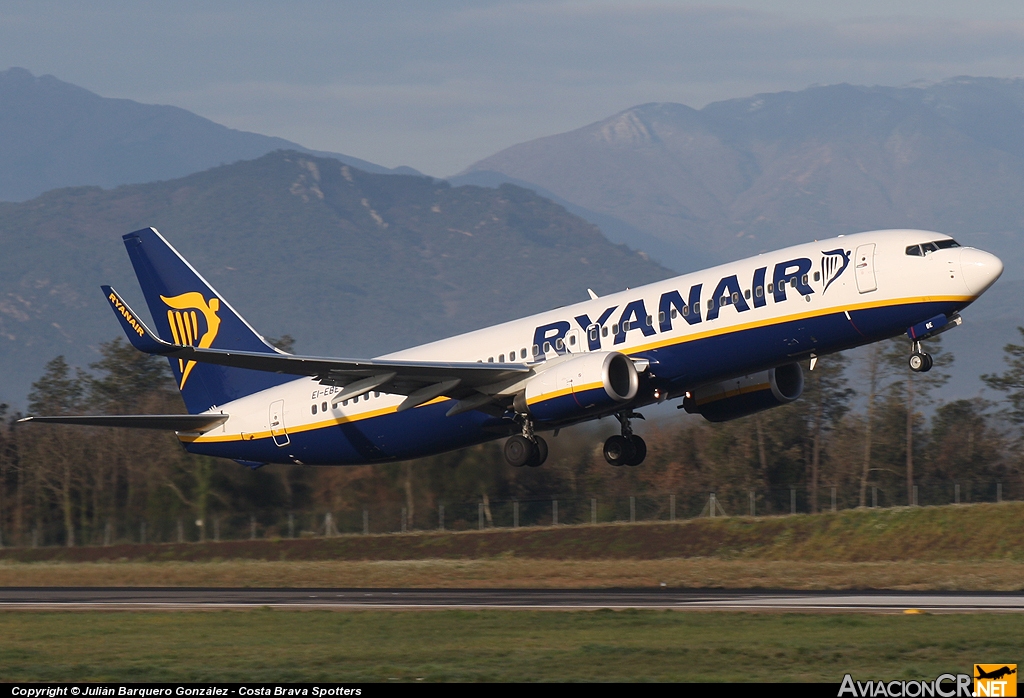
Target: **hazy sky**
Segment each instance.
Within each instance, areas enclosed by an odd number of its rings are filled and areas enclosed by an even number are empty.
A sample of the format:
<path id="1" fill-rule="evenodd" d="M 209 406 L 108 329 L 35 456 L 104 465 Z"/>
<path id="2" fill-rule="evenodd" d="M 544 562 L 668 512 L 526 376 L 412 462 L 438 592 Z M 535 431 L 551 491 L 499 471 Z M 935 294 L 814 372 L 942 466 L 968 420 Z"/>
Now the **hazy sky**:
<path id="1" fill-rule="evenodd" d="M 389 166 L 407 164 L 435 176 L 448 176 L 509 145 L 582 126 L 642 102 L 671 101 L 698 107 L 715 100 L 837 82 L 893 85 L 965 75 L 1010 77 L 1024 75 L 1024 3 L 992 0 L 868 0 L 837 2 L 810 0 L 671 2 L 479 2 L 447 0 L 428 2 L 213 2 L 4 2 L 0 6 L 0 70 L 19 65 L 37 74 L 50 74 L 104 95 L 180 106 L 229 126 L 287 138 L 309 147 L 342 152 Z"/>

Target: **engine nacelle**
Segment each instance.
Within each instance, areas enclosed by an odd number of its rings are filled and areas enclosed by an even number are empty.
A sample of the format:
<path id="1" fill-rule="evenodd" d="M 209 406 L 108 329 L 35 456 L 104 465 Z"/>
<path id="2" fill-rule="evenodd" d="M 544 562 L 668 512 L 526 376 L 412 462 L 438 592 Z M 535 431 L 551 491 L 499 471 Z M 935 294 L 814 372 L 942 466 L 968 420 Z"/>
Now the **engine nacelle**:
<path id="1" fill-rule="evenodd" d="M 515 408 L 542 422 L 560 422 L 602 411 L 614 405 L 632 400 L 636 396 L 639 386 L 639 376 L 631 360 L 625 355 L 618 352 L 592 352 L 569 358 L 547 368 L 529 380 L 524 391 L 515 397 Z"/>
<path id="2" fill-rule="evenodd" d="M 788 403 L 798 399 L 802 393 L 804 384 L 801 365 L 793 363 L 766 371 L 721 382 L 692 391 L 684 400 L 683 407 L 687 412 L 700 414 L 710 422 L 724 422 Z"/>

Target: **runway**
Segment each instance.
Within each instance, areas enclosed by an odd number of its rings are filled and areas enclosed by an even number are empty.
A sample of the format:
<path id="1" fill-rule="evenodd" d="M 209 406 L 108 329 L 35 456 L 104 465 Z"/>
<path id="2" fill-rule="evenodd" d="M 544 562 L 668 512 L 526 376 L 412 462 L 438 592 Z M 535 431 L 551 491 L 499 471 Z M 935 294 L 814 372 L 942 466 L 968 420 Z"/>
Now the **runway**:
<path id="1" fill-rule="evenodd" d="M 1024 593 L 920 592 L 874 591 L 870 592 L 730 590 L 716 591 L 665 589 L 566 590 L 512 589 L 317 589 L 222 588 L 45 588 L 0 588 L 0 610 L 204 610 L 270 608 L 288 610 L 424 609 L 511 609 L 534 610 L 665 609 L 688 611 L 880 612 L 899 613 L 915 610 L 934 613 L 981 612 L 1024 613 Z"/>

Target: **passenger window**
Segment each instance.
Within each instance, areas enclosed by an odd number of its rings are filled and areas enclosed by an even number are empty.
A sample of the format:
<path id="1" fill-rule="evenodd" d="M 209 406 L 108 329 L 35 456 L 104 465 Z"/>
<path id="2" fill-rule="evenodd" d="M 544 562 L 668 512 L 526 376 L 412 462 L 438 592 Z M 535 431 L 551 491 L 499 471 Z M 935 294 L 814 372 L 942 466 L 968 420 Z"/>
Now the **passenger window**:
<path id="1" fill-rule="evenodd" d="M 744 298 L 749 300 L 751 296 L 751 292 L 750 289 L 746 289 L 744 293 Z"/>
<path id="2" fill-rule="evenodd" d="M 526 359 L 527 355 L 527 350 L 526 348 L 522 348 L 521 353 L 521 359 Z"/>
<path id="3" fill-rule="evenodd" d="M 538 345 L 533 345 L 532 350 L 532 352 L 535 357 L 539 355 L 540 354 L 540 350 Z"/>
<path id="4" fill-rule="evenodd" d="M 719 304 L 722 307 L 729 305 L 730 301 L 728 296 L 723 296 L 720 300 Z"/>
<path id="5" fill-rule="evenodd" d="M 683 307 L 682 312 L 682 313 L 684 317 L 688 316 L 689 312 L 689 306 L 687 305 Z"/>
<path id="6" fill-rule="evenodd" d="M 608 335 L 608 328 L 609 327 L 606 326 L 602 327 L 602 335 L 603 337 L 607 337 Z"/>
<path id="7" fill-rule="evenodd" d="M 315 404 L 314 403 L 311 407 L 311 412 L 313 415 L 317 414 L 317 405 Z"/>
<path id="8" fill-rule="evenodd" d="M 551 346 L 550 342 L 544 342 L 543 347 L 544 353 L 551 351 Z"/>
<path id="9" fill-rule="evenodd" d="M 671 319 L 676 319 L 678 314 L 676 309 L 672 308 L 670 315 Z M 684 306 L 683 312 L 684 316 L 686 313 L 686 309 Z"/>
<path id="10" fill-rule="evenodd" d="M 666 318 L 665 312 L 661 311 L 660 313 L 659 311 L 659 324 L 664 323 Z"/>
<path id="11" fill-rule="evenodd" d="M 570 335 L 569 340 L 569 345 L 574 346 L 576 342 L 576 336 L 574 335 Z"/>
<path id="12" fill-rule="evenodd" d="M 767 287 L 768 294 L 769 293 L 773 293 L 773 283 L 769 283 Z"/>
<path id="13" fill-rule="evenodd" d="M 498 363 L 504 363 L 504 354 L 500 354 L 498 358 Z"/>
<path id="14" fill-rule="evenodd" d="M 328 408 L 327 407 L 327 402 L 323 402 L 321 408 L 323 412 L 327 412 Z"/>
<path id="15" fill-rule="evenodd" d="M 589 332 L 589 336 L 591 341 L 598 341 L 598 330 L 597 326 L 593 326 Z"/>
<path id="16" fill-rule="evenodd" d="M 490 363 L 494 363 L 494 357 L 488 357 L 487 362 Z"/>
<path id="17" fill-rule="evenodd" d="M 739 293 L 735 291 L 732 295 L 732 303 L 734 304 L 738 302 L 739 300 Z"/>
<path id="18" fill-rule="evenodd" d="M 758 286 L 755 290 L 755 295 L 758 299 L 759 298 L 763 297 L 764 293 L 764 290 L 762 286 Z"/>
<path id="19" fill-rule="evenodd" d="M 612 333 L 617 335 L 619 332 L 618 328 L 618 324 L 613 323 L 612 328 Z"/>
<path id="20" fill-rule="evenodd" d="M 561 351 L 564 347 L 564 343 L 562 339 L 558 338 L 557 340 L 556 338 L 555 346 L 556 350 Z"/>
<path id="21" fill-rule="evenodd" d="M 820 280 L 820 272 L 815 272 L 813 277 L 816 282 Z"/>
<path id="22" fill-rule="evenodd" d="M 714 308 L 715 306 L 715 302 L 712 298 L 707 301 L 707 308 L 710 310 Z"/>
<path id="23" fill-rule="evenodd" d="M 348 404 L 348 400 L 343 400 L 342 403 L 343 406 L 347 406 Z"/>
<path id="24" fill-rule="evenodd" d="M 802 278 L 802 282 L 805 286 L 808 282 L 808 275 L 806 274 L 804 274 Z"/>
<path id="25" fill-rule="evenodd" d="M 374 397 L 377 398 L 381 397 L 380 396 L 380 393 L 376 391 L 374 393 Z"/>
<path id="26" fill-rule="evenodd" d="M 516 359 L 516 351 L 514 350 L 509 353 L 509 362 L 514 362 Z"/>

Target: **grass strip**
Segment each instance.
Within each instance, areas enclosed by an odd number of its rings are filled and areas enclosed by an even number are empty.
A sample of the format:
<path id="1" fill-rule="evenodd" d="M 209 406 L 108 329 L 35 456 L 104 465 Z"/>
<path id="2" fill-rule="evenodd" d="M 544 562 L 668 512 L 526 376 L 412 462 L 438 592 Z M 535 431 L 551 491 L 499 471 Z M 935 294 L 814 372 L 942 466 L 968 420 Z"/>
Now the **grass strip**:
<path id="1" fill-rule="evenodd" d="M 664 611 L 533 612 L 529 611 L 358 611 L 346 612 L 253 610 L 249 611 L 142 613 L 7 612 L 0 615 L 0 660 L 4 681 L 197 681 L 293 682 L 420 681 L 840 681 L 845 672 L 859 679 L 930 679 L 943 672 L 970 672 L 974 662 L 1017 662 L 1024 654 L 1024 642 L 1016 615 L 923 615 L 695 613 Z"/>
<path id="2" fill-rule="evenodd" d="M 143 545 L 125 545 L 66 548 L 8 548 L 0 551 L 0 560 L 27 562 L 51 561 L 88 562 L 119 560 L 156 561 L 205 561 L 223 559 L 285 560 L 407 560 L 488 558 L 508 553 L 522 558 L 568 560 L 603 559 L 654 559 L 704 557 L 831 562 L 998 560 L 1024 560 L 1024 501 L 1007 503 L 849 510 L 833 514 L 697 519 L 672 523 L 604 524 L 454 532 L 419 532 L 407 534 L 349 535 L 328 538 Z"/>
<path id="3" fill-rule="evenodd" d="M 202 587 L 515 588 L 613 588 L 620 587 L 747 588 L 808 590 L 849 589 L 1016 591 L 1024 589 L 1024 561 L 899 562 L 820 562 L 699 558 L 652 560 L 551 560 L 523 559 L 506 555 L 488 559 L 396 561 L 310 561 L 276 562 L 237 560 L 194 562 L 0 563 L 0 586 L 17 587 L 75 586 Z"/>

